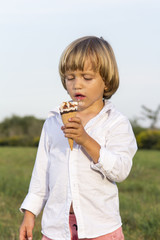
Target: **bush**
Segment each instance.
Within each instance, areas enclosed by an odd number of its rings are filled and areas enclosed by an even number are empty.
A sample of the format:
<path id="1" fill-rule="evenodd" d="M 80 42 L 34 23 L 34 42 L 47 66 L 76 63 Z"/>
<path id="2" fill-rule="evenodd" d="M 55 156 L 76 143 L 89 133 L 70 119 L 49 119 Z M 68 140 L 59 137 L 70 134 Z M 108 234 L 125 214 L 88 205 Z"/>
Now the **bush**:
<path id="1" fill-rule="evenodd" d="M 133 131 L 136 137 L 139 133 L 140 133 L 147 130 L 147 128 L 144 128 L 140 126 L 136 126 L 132 125 Z"/>
<path id="2" fill-rule="evenodd" d="M 11 137 L 1 138 L 0 141 L 0 146 L 30 146 L 37 147 L 39 142 L 39 137 L 31 138 L 32 137 L 22 136 L 13 136 Z"/>
<path id="3" fill-rule="evenodd" d="M 144 149 L 155 149 L 160 150 L 160 130 L 155 130 L 149 129 L 141 132 L 136 136 L 138 147 Z"/>
<path id="4" fill-rule="evenodd" d="M 20 117 L 14 115 L 10 118 L 8 118 L 4 119 L 4 121 L 0 123 L 0 138 L 12 137 L 17 136 L 26 136 L 32 138 L 37 137 L 35 136 L 40 136 L 41 131 L 44 121 L 45 120 L 38 119 L 32 116 Z"/>
<path id="5" fill-rule="evenodd" d="M 42 128 L 44 121 L 45 120 L 35 118 L 34 116 L 19 117 L 15 115 L 14 114 L 11 118 L 7 118 L 2 122 L 0 124 L 0 146 L 33 146 L 37 147 L 39 142 L 39 138 Z"/>
<path id="6" fill-rule="evenodd" d="M 33 146 L 37 147 L 39 143 L 40 137 L 35 137 L 33 140 Z"/>
<path id="7" fill-rule="evenodd" d="M 8 138 L 1 138 L 0 141 L 0 146 L 8 146 Z"/>

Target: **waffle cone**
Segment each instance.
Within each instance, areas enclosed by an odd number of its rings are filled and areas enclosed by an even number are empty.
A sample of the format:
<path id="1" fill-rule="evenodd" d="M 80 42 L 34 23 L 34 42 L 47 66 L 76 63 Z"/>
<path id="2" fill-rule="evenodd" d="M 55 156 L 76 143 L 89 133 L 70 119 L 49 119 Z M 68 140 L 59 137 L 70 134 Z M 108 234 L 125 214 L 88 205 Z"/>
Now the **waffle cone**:
<path id="1" fill-rule="evenodd" d="M 61 115 L 63 123 L 65 124 L 68 123 L 68 119 L 76 116 L 76 111 L 71 112 L 65 113 Z M 68 141 L 70 146 L 71 151 L 73 148 L 73 139 L 69 138 L 68 137 Z"/>

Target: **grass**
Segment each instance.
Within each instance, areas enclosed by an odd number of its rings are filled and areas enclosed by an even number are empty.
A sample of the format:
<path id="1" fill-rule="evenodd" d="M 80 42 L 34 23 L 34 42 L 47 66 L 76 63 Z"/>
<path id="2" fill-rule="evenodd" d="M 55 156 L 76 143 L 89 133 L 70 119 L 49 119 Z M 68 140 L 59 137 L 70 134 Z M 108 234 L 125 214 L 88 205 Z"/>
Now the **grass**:
<path id="1" fill-rule="evenodd" d="M 133 162 L 133 167 L 128 179 L 119 185 L 120 197 L 120 206 L 123 223 L 123 227 L 125 235 L 127 240 L 156 240 L 160 239 L 160 184 L 159 186 L 160 179 L 159 175 L 160 169 L 160 151 L 139 151 L 136 155 Z"/>
<path id="2" fill-rule="evenodd" d="M 19 212 L 19 208 L 24 198 L 27 193 L 32 170 L 33 168 L 34 161 L 36 154 L 36 148 L 21 148 L 17 147 L 13 148 L 9 147 L 1 147 L 0 150 L 0 240 L 19 240 L 18 234 L 19 236 L 19 228 L 23 218 L 23 214 Z M 41 240 L 40 225 L 40 215 L 37 219 L 34 234 L 34 240 Z"/>
<path id="3" fill-rule="evenodd" d="M 122 183 L 118 184 L 120 199 L 120 207 L 123 224 L 123 229 L 126 240 L 156 240 L 160 239 L 160 179 L 159 175 L 160 169 L 160 151 L 148 151 L 138 151 L 134 159 L 132 170 L 127 180 Z M 36 148 L 6 147 L 1 147 L 0 150 L 0 240 L 18 240 L 18 232 L 23 216 L 18 210 L 28 190 L 29 183 L 36 153 Z M 41 214 L 36 220 L 36 225 L 34 231 L 34 240 L 41 240 L 40 226 Z"/>

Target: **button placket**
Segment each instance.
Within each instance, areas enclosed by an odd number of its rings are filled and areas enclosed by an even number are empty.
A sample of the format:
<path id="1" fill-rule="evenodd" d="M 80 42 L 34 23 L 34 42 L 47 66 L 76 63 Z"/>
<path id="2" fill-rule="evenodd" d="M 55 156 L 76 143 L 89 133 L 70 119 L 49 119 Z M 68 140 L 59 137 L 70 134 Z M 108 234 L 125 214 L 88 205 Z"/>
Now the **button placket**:
<path id="1" fill-rule="evenodd" d="M 80 232 L 84 232 L 84 228 L 82 220 L 81 211 L 79 207 L 79 189 L 78 185 L 79 185 L 77 177 L 77 170 L 78 172 L 77 165 L 78 157 L 80 149 L 80 146 L 79 149 L 73 149 L 70 154 L 69 165 L 69 169 L 70 181 L 71 191 L 73 206 L 77 220 L 78 227 L 78 231 Z"/>
<path id="2" fill-rule="evenodd" d="M 75 149 L 73 149 L 70 154 L 69 165 L 69 170 L 70 180 L 71 190 L 72 200 L 74 205 L 76 204 L 77 196 L 77 173 L 76 160 L 77 150 Z"/>

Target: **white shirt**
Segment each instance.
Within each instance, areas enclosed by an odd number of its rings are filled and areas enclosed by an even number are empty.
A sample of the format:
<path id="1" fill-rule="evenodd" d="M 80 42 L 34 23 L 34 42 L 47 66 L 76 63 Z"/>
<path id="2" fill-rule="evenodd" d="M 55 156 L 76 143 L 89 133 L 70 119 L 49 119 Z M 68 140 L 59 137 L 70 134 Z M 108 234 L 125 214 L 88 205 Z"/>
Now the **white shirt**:
<path id="1" fill-rule="evenodd" d="M 63 125 L 58 108 L 52 112 L 44 124 L 42 131 L 36 159 L 33 171 L 28 194 L 21 206 L 21 210 L 25 209 L 30 211 L 37 216 L 44 207 L 42 222 L 42 233 L 49 238 L 56 240 L 70 240 L 69 219 L 69 212 L 72 201 L 77 222 L 79 238 L 94 238 L 112 232 L 121 226 L 121 218 L 119 212 L 119 206 L 118 189 L 116 183 L 125 180 L 131 169 L 132 163 L 132 159 L 137 149 L 136 141 L 129 121 L 120 113 L 114 108 L 111 102 L 106 101 L 105 105 L 99 114 L 88 122 L 85 127 L 86 132 L 101 145 L 99 162 L 95 165 L 91 158 L 85 152 L 82 147 L 74 142 L 74 149 L 71 151 L 67 140 L 62 132 L 61 127 Z"/>

